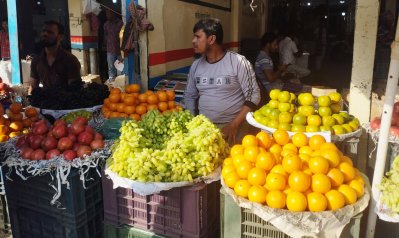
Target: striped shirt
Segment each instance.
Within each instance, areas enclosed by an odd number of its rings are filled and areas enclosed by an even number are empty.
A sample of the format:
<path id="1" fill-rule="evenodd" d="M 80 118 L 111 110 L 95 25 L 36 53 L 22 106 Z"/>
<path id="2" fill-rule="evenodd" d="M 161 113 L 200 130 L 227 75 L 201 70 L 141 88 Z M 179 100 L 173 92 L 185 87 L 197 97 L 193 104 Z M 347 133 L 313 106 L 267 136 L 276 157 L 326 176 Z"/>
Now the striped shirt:
<path id="1" fill-rule="evenodd" d="M 262 49 L 258 55 L 256 59 L 255 66 L 255 73 L 257 78 L 261 80 L 262 84 L 266 85 L 269 84 L 270 84 L 264 71 L 267 70 L 273 70 L 274 68 L 273 62 L 271 57 L 264 51 Z"/>
<path id="2" fill-rule="evenodd" d="M 188 84 L 185 92 L 184 99 L 186 108 L 190 110 L 194 115 L 198 114 L 203 114 L 207 117 L 214 123 L 227 123 L 233 120 L 240 111 L 244 104 L 254 110 L 260 101 L 260 90 L 256 80 L 255 74 L 250 63 L 245 57 L 234 52 L 227 51 L 224 57 L 215 63 L 208 63 L 204 56 L 196 60 L 191 66 L 188 78 Z"/>

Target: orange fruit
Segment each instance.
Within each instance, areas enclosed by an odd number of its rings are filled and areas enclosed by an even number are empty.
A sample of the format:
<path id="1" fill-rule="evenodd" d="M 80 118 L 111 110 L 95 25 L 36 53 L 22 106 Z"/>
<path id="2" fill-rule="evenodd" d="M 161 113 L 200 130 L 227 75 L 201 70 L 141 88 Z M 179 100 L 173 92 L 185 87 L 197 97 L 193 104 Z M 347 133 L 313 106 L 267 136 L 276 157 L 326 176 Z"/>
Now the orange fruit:
<path id="1" fill-rule="evenodd" d="M 316 135 L 312 136 L 309 140 L 309 146 L 310 146 L 312 150 L 319 150 L 322 144 L 326 143 L 326 141 L 324 137 L 320 135 Z"/>
<path id="2" fill-rule="evenodd" d="M 297 155 L 294 151 L 286 149 L 286 150 L 283 149 L 280 155 L 284 158 L 287 157 L 291 156 L 295 156 Z"/>
<path id="3" fill-rule="evenodd" d="M 129 94 L 125 93 L 122 93 L 120 94 L 121 96 L 121 102 L 124 102 L 125 97 Z"/>
<path id="4" fill-rule="evenodd" d="M 289 187 L 295 191 L 302 192 L 304 192 L 310 188 L 311 184 L 311 176 L 301 171 L 293 171 L 289 176 L 288 182 L 289 186 Z"/>
<path id="5" fill-rule="evenodd" d="M 307 136 L 303 133 L 297 133 L 293 135 L 291 139 L 293 144 L 297 147 L 299 147 L 299 148 L 307 145 L 308 144 L 308 140 Z"/>
<path id="6" fill-rule="evenodd" d="M 9 131 L 9 127 L 6 125 L 0 125 L 0 135 L 7 135 Z"/>
<path id="7" fill-rule="evenodd" d="M 158 104 L 158 97 L 154 94 L 150 94 L 152 95 L 148 95 L 147 101 L 149 104 L 156 105 Z"/>
<path id="8" fill-rule="evenodd" d="M 32 124 L 32 120 L 30 118 L 27 118 L 23 119 L 22 123 L 24 128 L 29 128 Z"/>
<path id="9" fill-rule="evenodd" d="M 225 177 L 226 177 L 227 174 L 231 172 L 236 172 L 236 170 L 234 166 L 235 165 L 230 164 L 232 165 L 224 166 L 223 165 L 222 172 L 222 176 Z"/>
<path id="10" fill-rule="evenodd" d="M 281 191 L 285 189 L 286 187 L 286 178 L 284 175 L 276 173 L 272 173 L 271 171 L 266 177 L 266 188 L 269 190 L 279 190 Z"/>
<path id="11" fill-rule="evenodd" d="M 21 131 L 22 131 L 23 127 L 24 129 L 23 123 L 18 121 L 13 121 L 15 122 L 11 122 L 9 126 L 9 129 L 14 132 Z"/>
<path id="12" fill-rule="evenodd" d="M 357 194 L 355 190 L 348 185 L 347 184 L 343 184 L 339 186 L 338 191 L 343 194 L 343 195 L 345 199 L 345 204 L 348 205 L 354 204 L 357 200 Z"/>
<path id="13" fill-rule="evenodd" d="M 166 102 L 168 103 L 168 108 L 171 109 L 172 109 L 176 107 L 176 105 L 175 101 L 170 101 Z"/>
<path id="14" fill-rule="evenodd" d="M 121 95 L 118 93 L 116 93 L 112 94 L 112 92 L 109 96 L 109 101 L 112 103 L 116 103 L 120 102 L 121 98 Z"/>
<path id="15" fill-rule="evenodd" d="M 341 159 L 342 162 L 346 162 L 352 166 L 353 166 L 353 162 L 350 158 L 346 156 L 342 156 Z"/>
<path id="16" fill-rule="evenodd" d="M 233 172 L 228 173 L 224 178 L 223 176 L 224 182 L 228 187 L 233 189 L 234 188 L 236 183 L 241 179 L 238 174 L 235 171 Z"/>
<path id="17" fill-rule="evenodd" d="M 244 156 L 246 159 L 247 160 L 253 163 L 255 163 L 257 159 L 257 157 L 259 153 L 259 148 L 256 146 L 248 146 L 250 147 L 246 147 L 244 151 Z"/>
<path id="18" fill-rule="evenodd" d="M 112 112 L 113 111 L 105 111 L 107 112 L 103 112 L 105 118 L 108 118 L 106 119 L 110 118 L 110 116 Z"/>
<path id="19" fill-rule="evenodd" d="M 272 169 L 275 164 L 275 160 L 273 154 L 269 152 L 262 152 L 258 154 L 256 161 L 256 167 L 260 168 L 266 171 L 268 171 Z"/>
<path id="20" fill-rule="evenodd" d="M 355 190 L 356 193 L 358 198 L 362 197 L 364 193 L 364 183 L 363 185 L 360 181 L 356 180 L 352 180 L 349 184 L 350 187 Z"/>
<path id="21" fill-rule="evenodd" d="M 237 154 L 232 157 L 233 161 L 233 165 L 237 168 L 242 162 L 249 162 L 245 159 L 244 155 L 240 154 Z"/>
<path id="22" fill-rule="evenodd" d="M 110 90 L 110 94 L 120 94 L 122 91 L 118 88 L 113 88 Z"/>
<path id="23" fill-rule="evenodd" d="M 332 168 L 327 174 L 327 175 L 330 179 L 332 187 L 336 188 L 343 184 L 344 180 L 344 176 L 342 172 L 338 169 L 336 168 Z"/>
<path id="24" fill-rule="evenodd" d="M 10 111 L 7 114 L 7 115 L 11 120 L 12 121 L 22 121 L 23 119 L 23 114 L 21 113 L 14 113 Z"/>
<path id="25" fill-rule="evenodd" d="M 331 182 L 328 176 L 324 174 L 316 174 L 312 176 L 312 178 L 311 187 L 314 192 L 316 192 L 324 194 L 331 190 Z"/>
<path id="26" fill-rule="evenodd" d="M 175 97 L 175 92 L 171 90 L 167 90 L 166 93 L 168 102 L 169 101 L 174 101 Z"/>
<path id="27" fill-rule="evenodd" d="M 0 142 L 4 142 L 8 141 L 9 138 L 8 135 L 4 135 L 0 134 Z"/>
<path id="28" fill-rule="evenodd" d="M 142 103 L 147 103 L 148 97 L 148 95 L 146 94 L 140 94 L 138 97 L 139 102 Z"/>
<path id="29" fill-rule="evenodd" d="M 223 166 L 231 165 L 235 165 L 233 163 L 233 159 L 229 157 L 227 159 L 226 157 L 223 161 Z"/>
<path id="30" fill-rule="evenodd" d="M 122 118 L 127 118 L 130 116 L 127 114 L 122 112 L 122 113 L 119 114 L 119 117 Z"/>
<path id="31" fill-rule="evenodd" d="M 280 129 L 276 130 L 273 134 L 273 137 L 276 143 L 278 143 L 280 145 L 284 145 L 288 143 L 290 139 L 289 136 L 288 132 L 284 130 L 278 130 Z"/>
<path id="32" fill-rule="evenodd" d="M 134 120 L 139 121 L 141 118 L 139 114 L 133 114 L 129 115 L 129 119 L 130 118 Z"/>
<path id="33" fill-rule="evenodd" d="M 329 164 L 331 168 L 337 167 L 340 163 L 341 161 L 341 157 L 337 150 L 329 149 L 321 151 L 321 156 L 328 160 Z"/>
<path id="34" fill-rule="evenodd" d="M 8 138 L 12 138 L 22 135 L 22 132 L 18 131 L 13 131 L 15 132 L 11 132 L 8 136 L 10 137 Z"/>
<path id="35" fill-rule="evenodd" d="M 286 196 L 282 191 L 274 190 L 273 191 L 269 191 L 267 194 L 266 199 L 267 206 L 268 206 L 272 208 L 281 209 L 285 208 L 286 204 Z"/>
<path id="36" fill-rule="evenodd" d="M 300 170 L 302 167 L 302 162 L 298 155 L 294 155 L 290 155 L 292 156 L 284 157 L 282 161 L 282 165 L 284 169 L 287 173 L 291 173 L 295 171 Z"/>
<path id="37" fill-rule="evenodd" d="M 318 212 L 325 211 L 327 208 L 327 199 L 323 194 L 316 192 L 312 192 L 308 194 L 307 193 L 307 198 L 308 210 L 312 212 Z"/>
<path id="38" fill-rule="evenodd" d="M 168 100 L 168 99 L 167 95 L 165 91 L 159 91 L 157 92 L 158 100 L 161 102 L 167 102 Z"/>
<path id="39" fill-rule="evenodd" d="M 135 96 L 128 95 L 124 97 L 123 102 L 124 104 L 128 106 L 132 106 L 135 105 L 136 101 L 137 100 L 133 97 Z"/>
<path id="40" fill-rule="evenodd" d="M 233 146 L 230 151 L 230 155 L 233 156 L 237 154 L 244 154 L 244 151 L 245 147 L 239 144 L 237 144 Z"/>
<path id="41" fill-rule="evenodd" d="M 248 194 L 248 192 L 251 186 L 249 182 L 246 180 L 241 180 L 237 181 L 234 187 L 234 190 L 237 195 L 242 197 L 247 198 Z"/>
<path id="42" fill-rule="evenodd" d="M 303 193 L 296 191 L 294 191 L 287 194 L 286 203 L 287 209 L 291 211 L 297 212 L 301 212 L 306 210 L 307 206 L 307 201 L 306 197 Z"/>
<path id="43" fill-rule="evenodd" d="M 141 105 L 140 105 L 136 107 L 136 113 L 140 115 L 142 115 L 146 113 L 147 112 L 147 108 L 145 106 Z"/>
<path id="44" fill-rule="evenodd" d="M 335 144 L 331 142 L 327 142 L 325 143 L 320 146 L 320 150 L 322 150 L 333 149 L 338 151 L 339 150 Z"/>
<path id="45" fill-rule="evenodd" d="M 118 103 L 117 106 L 117 111 L 121 113 L 124 113 L 125 109 L 125 104 L 121 103 Z"/>
<path id="46" fill-rule="evenodd" d="M 242 146 L 247 147 L 254 146 L 258 146 L 258 142 L 256 137 L 253 135 L 247 135 L 243 137 L 242 142 Z"/>
<path id="47" fill-rule="evenodd" d="M 110 103 L 111 103 L 109 98 L 105 98 L 107 99 L 104 99 L 103 103 L 103 107 L 106 106 L 104 107 L 109 107 Z"/>
<path id="48" fill-rule="evenodd" d="M 131 84 L 130 86 L 129 84 L 130 91 L 133 93 L 139 93 L 140 91 L 140 85 L 138 84 Z"/>
<path id="49" fill-rule="evenodd" d="M 258 142 L 258 146 L 262 147 L 266 149 L 269 149 L 271 145 L 272 141 L 272 137 L 267 133 L 263 131 L 260 131 L 256 136 Z"/>
<path id="50" fill-rule="evenodd" d="M 35 117 L 38 113 L 36 109 L 32 107 L 27 107 L 25 110 L 25 115 L 30 118 L 33 117 Z"/>
<path id="51" fill-rule="evenodd" d="M 343 194 L 336 190 L 331 190 L 325 194 L 325 196 L 327 199 L 327 206 L 328 210 L 330 210 L 334 211 L 339 209 L 345 206 L 345 198 Z"/>
<path id="52" fill-rule="evenodd" d="M 22 110 L 22 104 L 18 103 L 12 103 L 9 107 L 9 109 L 12 113 L 17 114 L 21 112 Z"/>
<path id="53" fill-rule="evenodd" d="M 265 185 L 266 181 L 266 171 L 260 168 L 255 167 L 250 170 L 248 174 L 248 182 L 252 185 L 258 185 L 262 186 Z"/>
<path id="54" fill-rule="evenodd" d="M 158 103 L 158 109 L 162 112 L 166 111 L 167 109 L 168 111 L 168 104 L 169 103 L 165 102 L 162 101 Z"/>
<path id="55" fill-rule="evenodd" d="M 110 103 L 109 108 L 110 111 L 112 112 L 116 112 L 117 110 L 118 103 Z"/>
<path id="56" fill-rule="evenodd" d="M 158 110 L 158 106 L 156 105 L 149 104 L 147 107 L 147 109 L 148 111 L 153 110 Z"/>
<path id="57" fill-rule="evenodd" d="M 149 95 L 155 94 L 154 91 L 150 90 L 147 90 L 146 94 Z"/>
<path id="58" fill-rule="evenodd" d="M 288 143 L 286 144 L 282 147 L 283 151 L 285 150 L 289 150 L 295 153 L 296 155 L 298 152 L 298 148 L 292 143 Z"/>
<path id="59" fill-rule="evenodd" d="M 135 106 L 125 106 L 124 108 L 124 112 L 129 115 L 132 114 L 136 113 L 135 112 Z"/>
<path id="60" fill-rule="evenodd" d="M 264 204 L 266 201 L 267 192 L 266 188 L 263 187 L 258 185 L 255 185 L 251 187 L 248 192 L 248 199 L 252 202 L 261 203 L 259 204 Z"/>
<path id="61" fill-rule="evenodd" d="M 288 173 L 286 172 L 281 164 L 278 164 L 274 166 L 270 171 L 270 173 L 276 173 L 282 175 L 286 178 L 288 175 Z"/>
<path id="62" fill-rule="evenodd" d="M 118 112 L 111 112 L 110 114 L 110 118 L 120 118 L 120 113 Z"/>
<path id="63" fill-rule="evenodd" d="M 315 174 L 319 173 L 326 174 L 329 172 L 329 164 L 328 160 L 322 157 L 318 156 L 317 157 L 313 157 L 308 161 L 308 165 L 311 171 Z"/>
<path id="64" fill-rule="evenodd" d="M 236 166 L 236 171 L 239 176 L 243 179 L 247 179 L 248 177 L 249 172 L 252 168 L 253 167 L 251 163 L 248 161 L 241 161 L 241 163 Z"/>
<path id="65" fill-rule="evenodd" d="M 344 182 L 346 183 L 354 179 L 356 174 L 355 173 L 355 169 L 350 164 L 346 162 L 341 162 L 343 163 L 340 163 L 338 168 L 342 173 L 344 176 Z"/>

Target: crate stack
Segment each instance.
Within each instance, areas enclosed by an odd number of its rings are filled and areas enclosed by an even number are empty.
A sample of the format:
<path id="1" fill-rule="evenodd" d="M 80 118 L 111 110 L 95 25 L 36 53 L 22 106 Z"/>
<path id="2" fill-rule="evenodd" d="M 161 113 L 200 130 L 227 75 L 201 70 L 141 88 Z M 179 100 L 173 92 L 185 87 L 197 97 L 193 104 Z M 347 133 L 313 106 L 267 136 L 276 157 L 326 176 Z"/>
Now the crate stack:
<path id="1" fill-rule="evenodd" d="M 1 168 L 0 171 L 0 237 L 8 238 L 12 238 L 11 229 L 9 214 L 6 196 L 5 195 L 5 190 L 4 179 Z"/>
<path id="2" fill-rule="evenodd" d="M 191 186 L 176 188 L 162 192 L 158 194 L 143 196 L 133 192 L 133 190 L 119 187 L 113 190 L 113 181 L 102 175 L 104 210 L 105 236 L 112 238 L 137 237 L 144 238 L 154 237 L 187 238 L 206 238 L 219 237 L 220 221 L 219 213 L 220 209 L 219 198 L 220 200 L 220 182 L 217 181 L 210 184 L 200 183 Z"/>
<path id="3" fill-rule="evenodd" d="M 69 189 L 67 185 L 61 185 L 61 195 L 54 206 L 49 203 L 54 197 L 57 177 L 55 173 L 47 173 L 41 176 L 28 177 L 25 181 L 18 175 L 13 172 L 9 175 L 12 180 L 5 180 L 6 196 L 8 202 L 10 217 L 14 238 L 103 238 L 103 209 L 101 179 L 96 170 L 92 168 L 87 175 L 86 188 L 84 188 L 78 169 L 71 169 L 70 173 L 68 177 Z"/>

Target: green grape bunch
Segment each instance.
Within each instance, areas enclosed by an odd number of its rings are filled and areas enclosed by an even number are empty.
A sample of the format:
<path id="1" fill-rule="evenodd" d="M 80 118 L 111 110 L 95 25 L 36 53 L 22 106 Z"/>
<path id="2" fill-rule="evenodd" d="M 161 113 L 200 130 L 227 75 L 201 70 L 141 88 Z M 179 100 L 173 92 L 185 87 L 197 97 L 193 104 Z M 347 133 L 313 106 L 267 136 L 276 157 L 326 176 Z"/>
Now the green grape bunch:
<path id="1" fill-rule="evenodd" d="M 86 118 L 88 120 L 92 119 L 93 113 L 85 110 L 77 110 L 79 111 L 74 111 L 69 113 L 65 115 L 61 118 L 63 120 L 69 124 L 71 124 L 74 120 L 75 118 L 80 117 Z"/>
<path id="2" fill-rule="evenodd" d="M 223 138 L 221 131 L 203 115 L 193 117 L 189 111 L 171 112 L 163 114 L 156 110 L 152 110 L 145 115 L 141 121 L 137 122 L 133 120 L 128 121 L 124 121 L 120 130 L 121 136 L 112 149 L 113 153 L 109 161 L 110 169 L 123 177 L 142 182 L 165 182 L 192 181 L 197 178 L 208 175 L 221 165 L 222 161 L 228 155 L 228 144 Z"/>
<path id="3" fill-rule="evenodd" d="M 399 185 L 399 156 L 397 156 L 394 161 L 392 165 L 392 167 L 390 171 L 386 173 L 379 187 L 381 191 L 381 195 L 382 202 L 388 206 L 394 213 L 399 213 L 399 195 L 398 191 Z"/>

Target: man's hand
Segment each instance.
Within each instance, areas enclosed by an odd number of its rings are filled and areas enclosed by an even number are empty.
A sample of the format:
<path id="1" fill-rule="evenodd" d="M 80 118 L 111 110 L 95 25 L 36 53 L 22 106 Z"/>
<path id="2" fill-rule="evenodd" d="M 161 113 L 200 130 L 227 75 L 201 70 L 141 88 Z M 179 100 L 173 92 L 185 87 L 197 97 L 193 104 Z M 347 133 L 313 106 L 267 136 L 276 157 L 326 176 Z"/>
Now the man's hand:
<path id="1" fill-rule="evenodd" d="M 236 141 L 236 137 L 240 124 L 236 123 L 235 121 L 231 121 L 231 122 L 225 125 L 221 130 L 224 136 L 224 138 L 230 145 L 230 146 L 234 145 L 235 141 Z"/>

